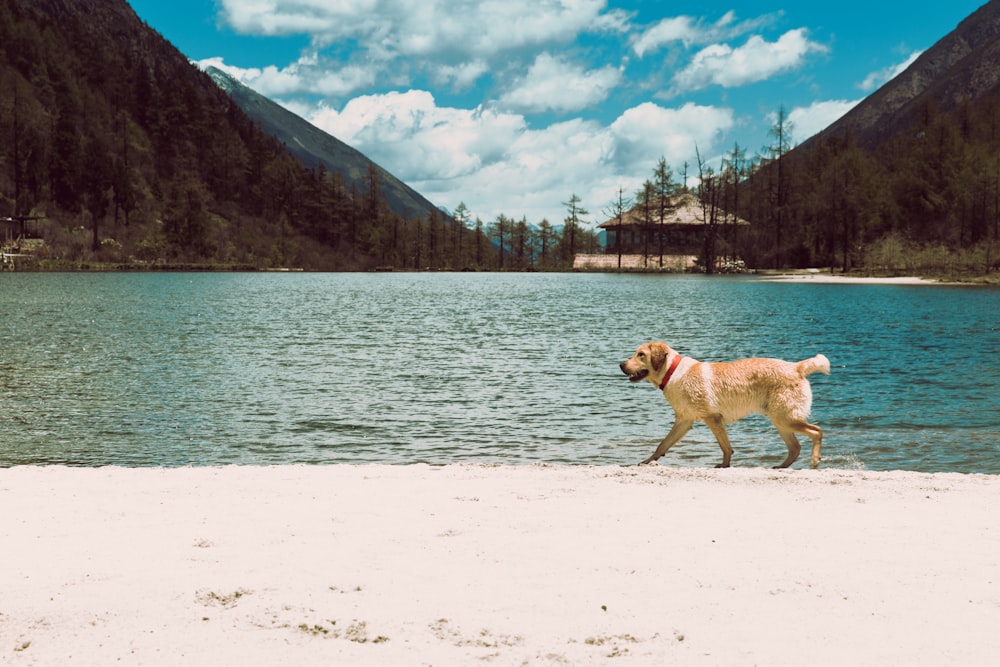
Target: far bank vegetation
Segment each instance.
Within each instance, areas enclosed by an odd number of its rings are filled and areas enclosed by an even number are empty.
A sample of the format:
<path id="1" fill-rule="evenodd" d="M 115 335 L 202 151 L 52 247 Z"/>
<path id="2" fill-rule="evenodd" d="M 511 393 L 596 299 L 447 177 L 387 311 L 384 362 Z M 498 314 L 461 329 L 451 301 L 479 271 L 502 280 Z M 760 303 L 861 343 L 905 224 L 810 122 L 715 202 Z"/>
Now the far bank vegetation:
<path id="1" fill-rule="evenodd" d="M 594 217 L 575 193 L 566 200 L 564 220 L 534 220 L 503 214 L 488 222 L 473 217 L 463 203 L 450 214 L 434 211 L 424 218 L 404 219 L 387 208 L 375 173 L 352 185 L 320 168 L 307 170 L 164 40 L 148 38 L 138 53 L 119 49 L 81 18 L 53 21 L 16 3 L 1 3 L 0 22 L 0 217 L 39 216 L 28 228 L 46 241 L 38 257 L 59 269 L 91 264 L 153 268 L 173 264 L 336 270 L 399 269 L 504 270 L 567 270 L 577 253 L 603 253 Z M 914 125 L 872 150 L 859 147 L 850 135 L 831 137 L 803 152 L 790 150 L 791 126 L 783 109 L 778 113 L 766 147 L 754 156 L 738 145 L 713 164 L 674 165 L 680 181 L 664 184 L 675 189 L 693 183 L 709 219 L 723 223 L 731 215 L 750 223 L 721 236 L 714 224 L 706 224 L 701 266 L 713 267 L 710 257 L 735 257 L 752 270 L 828 266 L 844 272 L 984 274 L 1000 268 L 1000 98 L 994 95 L 944 112 L 925 102 Z M 16 223 L 5 223 L 0 240 L 19 235 Z M 655 166 L 653 185 L 667 167 Z M 647 202 L 648 191 L 634 199 Z"/>

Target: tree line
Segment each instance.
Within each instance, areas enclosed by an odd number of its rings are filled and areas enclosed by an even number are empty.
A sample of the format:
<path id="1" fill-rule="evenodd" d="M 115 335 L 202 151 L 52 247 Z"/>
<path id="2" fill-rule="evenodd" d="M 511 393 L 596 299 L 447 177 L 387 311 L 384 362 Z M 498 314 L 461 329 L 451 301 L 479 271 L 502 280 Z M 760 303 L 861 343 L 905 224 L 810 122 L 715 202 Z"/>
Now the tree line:
<path id="1" fill-rule="evenodd" d="M 922 102 L 915 123 L 873 148 L 860 147 L 849 132 L 819 137 L 808 146 L 791 151 L 789 139 L 793 128 L 782 108 L 770 133 L 771 142 L 753 159 L 737 144 L 714 171 L 700 165 L 702 198 L 751 222 L 750 226 L 733 235 L 731 251 L 756 268 L 823 266 L 842 270 L 990 273 L 1000 261 L 1000 97 L 993 95 L 977 101 L 967 101 L 945 112 L 928 99 Z"/>
<path id="2" fill-rule="evenodd" d="M 619 218 L 633 207 L 648 224 L 663 217 L 671 197 L 691 187 L 702 207 L 702 237 L 697 266 L 711 274 L 722 260 L 745 262 L 749 268 L 766 269 L 832 267 L 842 271 L 988 273 L 1000 268 L 1000 95 L 993 95 L 943 111 L 930 100 L 922 101 L 914 123 L 872 149 L 859 146 L 849 132 L 816 138 L 808 146 L 793 149 L 791 142 L 793 128 L 783 107 L 778 112 L 767 143 L 755 156 L 737 144 L 712 167 L 698 152 L 695 166 L 684 162 L 680 182 L 674 180 L 672 170 L 661 157 L 651 176 L 631 198 L 621 189 L 606 211 L 610 218 Z M 648 234 L 642 253 L 663 255 L 663 235 Z"/>

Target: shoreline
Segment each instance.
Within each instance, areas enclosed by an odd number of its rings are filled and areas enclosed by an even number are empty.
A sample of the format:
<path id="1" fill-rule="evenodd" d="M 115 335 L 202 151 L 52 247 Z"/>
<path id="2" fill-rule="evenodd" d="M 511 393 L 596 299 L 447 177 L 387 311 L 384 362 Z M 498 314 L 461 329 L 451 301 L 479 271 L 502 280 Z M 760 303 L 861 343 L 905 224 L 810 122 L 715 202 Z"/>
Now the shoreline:
<path id="1" fill-rule="evenodd" d="M 862 284 L 885 285 L 930 285 L 935 286 L 975 284 L 952 281 L 944 281 L 916 276 L 881 277 L 877 276 L 856 276 L 831 273 L 819 270 L 811 270 L 803 272 L 763 272 L 755 274 L 761 281 L 788 282 L 807 282 L 817 284 Z"/>
<path id="2" fill-rule="evenodd" d="M 133 264 L 109 262 L 94 262 L 45 260 L 43 264 L 36 262 L 28 268 L 14 269 L 5 264 L 6 270 L 21 273 L 304 273 L 377 273 L 384 272 L 407 273 L 467 273 L 461 269 L 397 269 L 383 266 L 351 271 L 307 271 L 300 267 L 262 267 L 246 264 L 206 264 L 188 263 L 166 264 Z M 1000 281 L 988 278 L 992 273 L 975 276 L 968 279 L 944 279 L 916 276 L 875 276 L 831 274 L 828 269 L 762 269 L 744 273 L 719 273 L 715 276 L 747 276 L 763 281 L 806 281 L 816 284 L 858 284 L 964 286 L 997 286 Z M 620 271 L 584 269 L 562 269 L 550 273 L 586 273 L 678 275 L 699 275 L 681 271 L 629 270 Z M 492 270 L 475 271 L 475 273 L 511 273 Z M 514 271 L 513 273 L 534 273 L 534 271 Z"/>
<path id="3" fill-rule="evenodd" d="M 16 665 L 81 664 L 319 664 L 338 661 L 350 664 L 604 664 L 616 657 L 628 664 L 838 664 L 988 665 L 1000 652 L 1000 534 L 992 512 L 1000 493 L 1000 476 L 950 473 L 588 466 L 456 464 L 438 467 L 373 465 L 171 468 L 81 468 L 34 466 L 0 469 L 0 540 L 7 547 L 0 576 L 0 662 Z"/>

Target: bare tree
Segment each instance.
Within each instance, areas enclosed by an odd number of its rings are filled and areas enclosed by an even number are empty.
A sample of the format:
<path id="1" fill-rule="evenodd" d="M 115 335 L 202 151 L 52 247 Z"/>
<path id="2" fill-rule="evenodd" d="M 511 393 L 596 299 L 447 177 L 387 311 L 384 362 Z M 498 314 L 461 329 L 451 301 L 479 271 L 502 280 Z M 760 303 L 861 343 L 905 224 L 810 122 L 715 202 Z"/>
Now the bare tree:
<path id="1" fill-rule="evenodd" d="M 650 235 L 649 231 L 652 226 L 652 214 L 654 209 L 655 187 L 651 180 L 646 180 L 640 190 L 636 194 L 636 204 L 641 207 L 642 217 L 642 244 L 643 264 L 644 268 L 648 268 L 649 245 Z"/>
<path id="2" fill-rule="evenodd" d="M 624 215 L 631 205 L 631 198 L 626 197 L 622 186 L 619 186 L 616 200 L 605 210 L 605 215 L 615 219 L 617 223 L 614 228 L 615 230 L 615 246 L 617 253 L 617 267 L 620 272 L 622 266 L 623 242 L 622 233 L 623 221 Z"/>
<path id="3" fill-rule="evenodd" d="M 784 219 L 790 195 L 789 188 L 789 175 L 785 167 L 784 155 L 790 150 L 793 125 L 788 119 L 787 113 L 782 105 L 779 109 L 776 121 L 769 131 L 769 135 L 774 139 L 774 143 L 764 149 L 769 160 L 775 163 L 775 167 L 767 171 L 773 175 L 768 191 L 769 219 L 774 231 L 774 268 L 780 268 L 783 264 L 782 246 L 783 246 Z"/>
<path id="4" fill-rule="evenodd" d="M 654 191 L 657 202 L 658 215 L 657 236 L 659 259 L 659 266 L 662 270 L 664 263 L 664 247 L 666 240 L 666 228 L 665 221 L 667 213 L 676 209 L 673 203 L 673 198 L 679 188 L 673 179 L 673 172 L 667 164 L 665 158 L 661 157 L 654 171 Z"/>
<path id="5" fill-rule="evenodd" d="M 704 224 L 703 246 L 700 261 L 706 273 L 710 275 L 714 273 L 716 260 L 716 248 L 718 232 L 718 220 L 720 184 L 720 180 L 712 168 L 705 163 L 696 146 L 696 153 L 698 165 L 699 181 L 697 192 L 701 204 Z"/>

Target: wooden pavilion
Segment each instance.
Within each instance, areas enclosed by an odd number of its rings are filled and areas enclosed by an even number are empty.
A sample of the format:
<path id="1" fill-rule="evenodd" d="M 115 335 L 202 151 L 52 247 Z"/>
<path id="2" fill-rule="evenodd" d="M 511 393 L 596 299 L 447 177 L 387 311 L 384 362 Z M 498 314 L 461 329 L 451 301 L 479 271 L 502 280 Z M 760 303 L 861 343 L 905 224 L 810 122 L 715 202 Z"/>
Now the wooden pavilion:
<path id="1" fill-rule="evenodd" d="M 610 268 L 611 257 L 622 255 L 622 268 L 657 268 L 682 270 L 691 268 L 703 250 L 706 234 L 709 230 L 705 220 L 707 212 L 710 219 L 715 216 L 717 239 L 724 244 L 726 237 L 737 227 L 750 225 L 747 221 L 730 214 L 721 209 L 709 210 L 693 193 L 685 192 L 669 198 L 661 219 L 659 198 L 649 206 L 648 216 L 644 206 L 635 206 L 624 214 L 620 220 L 616 217 L 599 224 L 599 228 L 605 230 L 605 256 L 577 256 L 577 268 Z"/>

